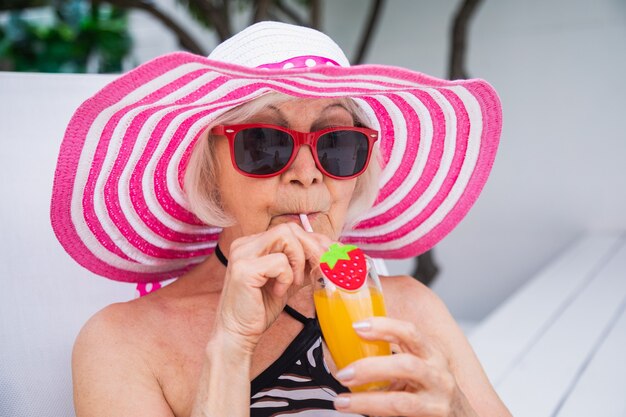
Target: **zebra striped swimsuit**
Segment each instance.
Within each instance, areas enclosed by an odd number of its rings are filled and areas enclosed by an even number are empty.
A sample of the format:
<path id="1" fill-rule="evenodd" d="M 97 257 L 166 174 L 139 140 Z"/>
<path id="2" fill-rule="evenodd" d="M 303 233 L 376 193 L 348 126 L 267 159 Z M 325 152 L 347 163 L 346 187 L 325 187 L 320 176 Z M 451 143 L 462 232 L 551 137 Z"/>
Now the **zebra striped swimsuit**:
<path id="1" fill-rule="evenodd" d="M 341 385 L 330 373 L 324 361 L 322 346 L 322 338 L 319 324 L 316 318 L 307 318 L 289 306 L 285 306 L 285 312 L 302 323 L 304 327 L 287 348 L 281 357 L 271 365 L 251 382 L 251 400 L 250 417 L 268 417 L 287 416 L 310 417 L 314 416 L 325 417 L 337 417 L 358 416 L 354 414 L 340 413 L 333 408 L 333 399 L 340 393 L 348 392 L 347 388 Z"/>

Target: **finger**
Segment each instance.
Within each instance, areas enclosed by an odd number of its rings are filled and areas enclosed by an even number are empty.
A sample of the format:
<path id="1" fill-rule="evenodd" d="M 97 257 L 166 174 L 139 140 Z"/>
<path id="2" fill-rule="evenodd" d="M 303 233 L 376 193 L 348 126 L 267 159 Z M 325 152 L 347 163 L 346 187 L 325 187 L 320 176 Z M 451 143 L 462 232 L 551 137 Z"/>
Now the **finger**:
<path id="1" fill-rule="evenodd" d="M 272 292 L 275 297 L 283 297 L 294 283 L 294 274 L 287 257 L 284 253 L 273 253 L 258 259 L 256 263 L 261 265 L 260 270 L 265 266 L 264 274 L 268 279 L 273 279 Z"/>
<path id="2" fill-rule="evenodd" d="M 290 265 L 297 285 L 302 285 L 304 282 L 304 273 L 305 259 L 304 250 L 299 240 L 293 233 L 289 225 L 283 224 L 262 233 L 237 239 L 231 246 L 231 260 L 257 258 L 272 253 L 283 253 L 287 256 L 289 265 Z"/>
<path id="3" fill-rule="evenodd" d="M 270 230 L 276 239 L 272 248 L 272 252 L 278 251 L 284 253 L 287 257 L 290 266 L 293 272 L 295 283 L 299 286 L 304 285 L 305 275 L 306 253 L 299 239 L 293 234 L 293 227 L 289 224 L 285 224 Z"/>
<path id="4" fill-rule="evenodd" d="M 423 359 L 411 354 L 405 353 L 394 355 L 378 356 L 366 358 L 356 361 L 340 371 L 337 376 L 341 383 L 349 387 L 362 385 L 370 382 L 391 381 L 395 380 L 404 381 L 413 386 L 418 387 L 436 387 L 440 379 L 439 372 Z"/>
<path id="5" fill-rule="evenodd" d="M 277 274 L 268 276 L 268 278 L 274 278 L 274 283 L 272 287 L 272 292 L 275 297 L 282 298 L 295 282 L 295 278 L 293 270 L 286 255 L 283 253 L 273 253 L 260 258 L 264 260 L 269 258 L 269 262 L 276 262 L 274 271 Z"/>
<path id="6" fill-rule="evenodd" d="M 251 279 L 249 282 L 253 287 L 260 288 L 266 285 L 270 279 L 275 279 L 274 290 L 283 296 L 283 292 L 291 286 L 294 280 L 294 275 L 287 258 L 284 253 L 273 253 L 258 258 L 250 259 L 237 260 L 229 264 L 231 271 L 231 275 L 238 283 L 245 283 L 246 279 Z"/>
<path id="7" fill-rule="evenodd" d="M 305 255 L 307 261 L 317 263 L 322 255 L 325 253 L 333 242 L 328 236 L 318 233 L 305 231 L 300 225 L 293 223 L 289 224 L 293 233 L 300 242 L 303 247 Z"/>
<path id="8" fill-rule="evenodd" d="M 354 327 L 361 338 L 368 340 L 382 340 L 399 346 L 403 352 L 408 352 L 427 358 L 436 354 L 432 344 L 424 334 L 420 332 L 416 325 L 410 322 L 386 317 L 381 317 L 377 316 L 366 320 Z"/>
<path id="9" fill-rule="evenodd" d="M 392 391 L 393 392 L 372 392 L 352 394 L 343 394 L 335 398 L 334 403 L 335 408 L 342 412 L 348 412 L 360 414 L 380 416 L 440 416 L 449 415 L 449 407 L 442 400 L 433 398 L 421 393 L 416 393 Z"/>

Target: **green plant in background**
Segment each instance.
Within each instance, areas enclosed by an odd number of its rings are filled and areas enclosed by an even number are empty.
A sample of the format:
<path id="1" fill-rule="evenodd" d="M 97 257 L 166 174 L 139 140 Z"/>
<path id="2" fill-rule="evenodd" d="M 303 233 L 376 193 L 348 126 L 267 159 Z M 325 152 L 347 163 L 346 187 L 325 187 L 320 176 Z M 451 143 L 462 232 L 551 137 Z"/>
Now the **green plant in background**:
<path id="1" fill-rule="evenodd" d="M 8 20 L 0 26 L 0 69 L 11 71 L 52 72 L 80 73 L 89 72 L 105 73 L 121 72 L 124 60 L 131 52 L 131 39 L 128 32 L 127 11 L 110 5 L 81 0 L 51 2 L 43 8 L 31 8 L 27 5 L 8 11 Z M 53 14 L 52 22 L 42 22 L 42 18 L 36 19 L 31 17 L 47 10 Z M 34 2 L 36 6 L 41 6 L 41 2 Z"/>

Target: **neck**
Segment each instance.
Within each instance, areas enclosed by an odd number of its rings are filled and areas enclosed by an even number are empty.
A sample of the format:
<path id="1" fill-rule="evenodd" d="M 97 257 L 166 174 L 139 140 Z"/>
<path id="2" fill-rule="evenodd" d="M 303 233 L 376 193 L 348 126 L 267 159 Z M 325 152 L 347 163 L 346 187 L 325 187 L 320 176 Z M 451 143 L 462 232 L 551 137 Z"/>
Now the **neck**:
<path id="1" fill-rule="evenodd" d="M 298 311 L 302 314 L 308 317 L 315 317 L 315 312 L 313 296 L 313 285 L 306 285 L 300 289 L 294 294 L 290 297 L 287 304 Z"/>
<path id="2" fill-rule="evenodd" d="M 227 259 L 230 258 L 230 247 L 233 242 L 238 238 L 244 236 L 243 232 L 237 224 L 235 226 L 224 228 L 220 233 L 217 244 L 218 244 L 221 250 Z"/>

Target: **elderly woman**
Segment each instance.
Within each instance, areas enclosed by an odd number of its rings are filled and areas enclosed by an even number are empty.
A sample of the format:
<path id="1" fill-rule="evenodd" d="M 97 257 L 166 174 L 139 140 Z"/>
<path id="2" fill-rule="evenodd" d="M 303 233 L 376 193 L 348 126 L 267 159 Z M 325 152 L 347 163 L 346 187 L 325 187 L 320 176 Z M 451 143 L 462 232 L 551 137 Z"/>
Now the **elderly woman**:
<path id="1" fill-rule="evenodd" d="M 494 91 L 483 80 L 448 82 L 403 69 L 381 66 L 350 66 L 337 44 L 315 30 L 271 22 L 255 24 L 217 47 L 208 59 L 184 53 L 169 54 L 149 62 L 115 80 L 78 108 L 69 125 L 59 155 L 52 202 L 52 221 L 55 233 L 69 254 L 93 272 L 112 279 L 139 283 L 142 291 L 159 288 L 159 281 L 176 276 L 178 280 L 137 300 L 109 306 L 90 319 L 77 338 L 72 359 L 76 416 L 331 416 L 340 414 L 390 416 L 505 416 L 510 415 L 491 386 L 465 337 L 437 296 L 409 276 L 382 277 L 388 317 L 372 317 L 355 325 L 355 330 L 362 339 L 390 341 L 395 354 L 361 359 L 340 370 L 335 366 L 320 332 L 313 301 L 312 268 L 326 249 L 336 241 L 356 244 L 376 258 L 411 257 L 433 246 L 460 221 L 479 194 L 490 169 L 500 133 L 500 105 Z M 392 381 L 387 390 L 351 393 L 349 388 L 373 381 Z M 306 214 L 314 232 L 304 231 L 298 214 Z"/>

